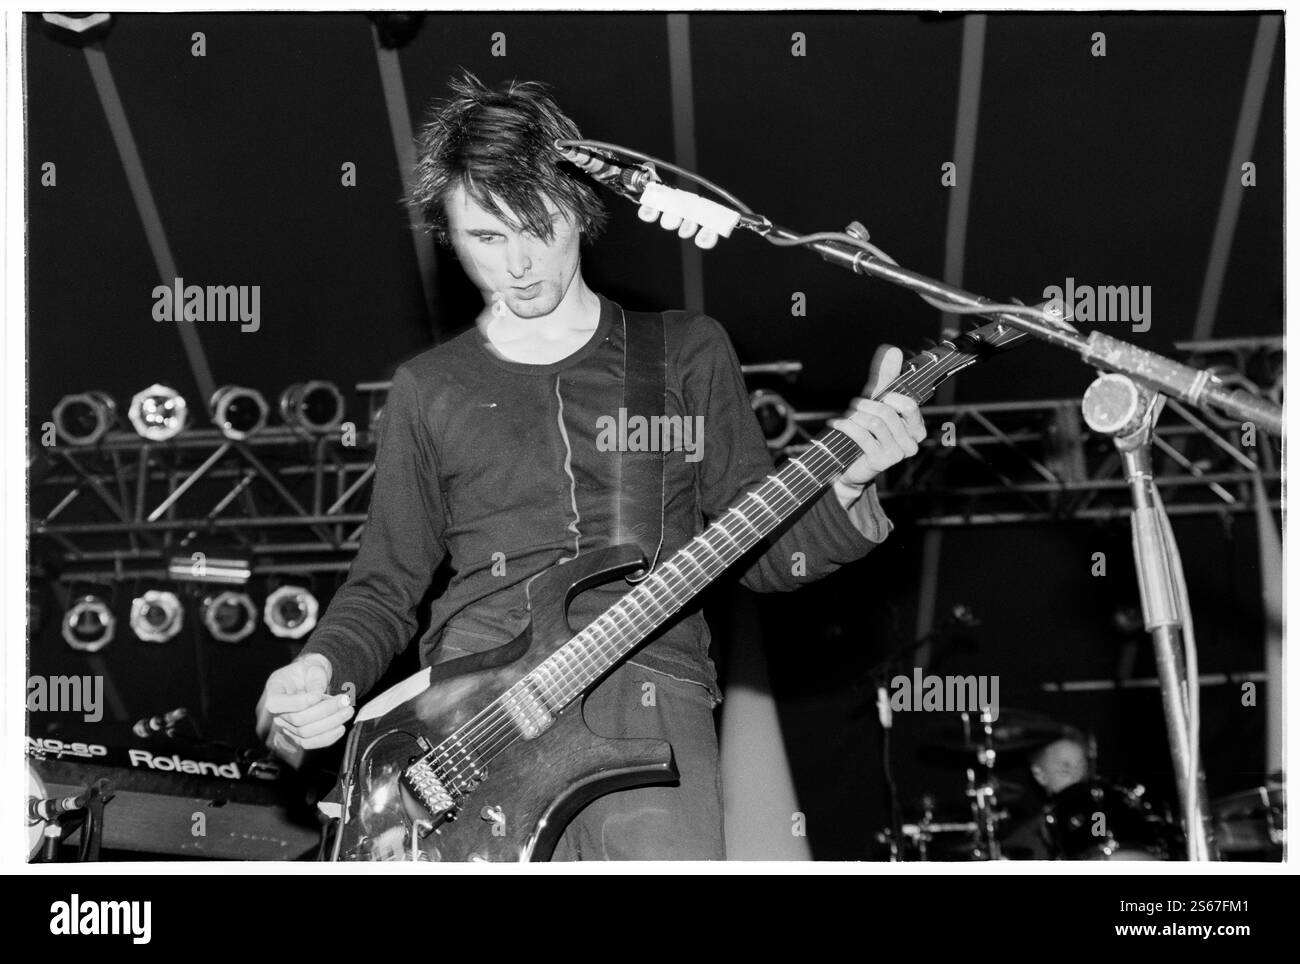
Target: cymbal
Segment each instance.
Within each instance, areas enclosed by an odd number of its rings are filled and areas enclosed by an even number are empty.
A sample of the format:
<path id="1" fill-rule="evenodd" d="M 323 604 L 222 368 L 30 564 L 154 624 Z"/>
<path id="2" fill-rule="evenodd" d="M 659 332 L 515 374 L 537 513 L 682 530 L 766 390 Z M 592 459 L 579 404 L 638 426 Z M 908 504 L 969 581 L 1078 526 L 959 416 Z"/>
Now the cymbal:
<path id="1" fill-rule="evenodd" d="M 1038 748 L 1066 736 L 1079 737 L 1078 731 L 1040 713 L 1003 708 L 992 725 L 992 747 L 999 752 L 1006 753 Z M 985 748 L 985 737 L 976 713 L 970 717 L 970 731 L 968 737 L 959 716 L 952 716 L 933 726 L 923 742 L 924 746 L 959 753 L 977 753 Z"/>
<path id="2" fill-rule="evenodd" d="M 1284 787 L 1268 786 L 1259 786 L 1217 798 L 1211 802 L 1211 810 L 1216 818 L 1223 819 L 1260 815 L 1270 810 L 1281 810 L 1285 808 L 1285 791 Z"/>
<path id="3" fill-rule="evenodd" d="M 1249 855 L 1253 859 L 1280 859 L 1285 825 L 1285 788 L 1269 784 L 1256 787 L 1217 798 L 1210 804 L 1214 819 L 1216 842 L 1222 854 Z"/>

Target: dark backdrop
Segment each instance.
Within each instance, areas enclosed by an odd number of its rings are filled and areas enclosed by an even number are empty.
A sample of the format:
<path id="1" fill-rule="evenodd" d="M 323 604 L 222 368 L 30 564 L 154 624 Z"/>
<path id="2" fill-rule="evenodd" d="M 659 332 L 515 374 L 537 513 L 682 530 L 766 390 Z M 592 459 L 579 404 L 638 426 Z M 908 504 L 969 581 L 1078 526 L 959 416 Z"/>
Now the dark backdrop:
<path id="1" fill-rule="evenodd" d="M 441 250 L 432 318 L 421 292 L 370 27 L 365 15 L 120 15 L 104 44 L 180 273 L 191 283 L 261 284 L 263 325 L 256 335 L 213 324 L 198 329 L 217 383 L 245 383 L 272 395 L 291 382 L 320 376 L 349 388 L 467 326 L 477 297 Z M 1047 283 L 1151 284 L 1154 322 L 1147 334 L 1116 333 L 1157 351 L 1190 336 L 1258 21 L 1257 16 L 1020 15 L 989 17 L 974 172 L 964 287 L 987 295 L 1036 301 Z M 938 174 L 952 154 L 962 34 L 961 16 L 693 14 L 690 18 L 698 167 L 776 221 L 807 230 L 839 228 L 858 218 L 896 259 L 929 275 L 942 275 L 949 194 Z M 27 41 L 29 420 L 38 426 L 63 393 L 99 387 L 122 401 L 155 379 L 197 395 L 175 328 L 150 320 L 156 270 L 82 52 L 48 38 L 32 17 Z M 970 602 L 986 621 L 974 646 L 947 655 L 940 671 L 1001 673 L 1003 701 L 1097 727 L 1105 769 L 1158 783 L 1167 779 L 1162 723 L 1154 690 L 1088 697 L 1044 694 L 1042 681 L 1109 675 L 1123 646 L 1109 614 L 1137 601 L 1124 524 L 1065 524 L 949 531 L 944 541 L 938 603 Z M 820 857 L 860 857 L 883 820 L 874 716 L 853 684 L 876 658 L 913 632 L 920 553 L 919 532 L 903 518 L 888 548 L 797 596 L 762 600 L 767 650 L 814 852 Z M 413 123 L 460 65 L 490 81 L 545 79 L 587 136 L 673 155 L 666 21 L 662 14 L 432 14 L 400 57 Z M 726 325 L 744 362 L 800 358 L 806 373 L 789 395 L 801 407 L 837 407 L 860 389 L 872 349 L 883 340 L 912 346 L 939 329 L 935 312 L 912 295 L 739 236 L 703 257 L 705 307 Z M 1279 41 L 1254 152 L 1259 185 L 1246 192 L 1213 335 L 1221 338 L 1282 332 L 1282 55 Z M 237 741 L 249 739 L 252 706 L 265 674 L 287 651 L 259 635 L 237 652 L 207 644 L 188 628 L 190 647 L 148 648 L 124 632 L 105 656 L 134 715 L 194 702 L 193 660 L 209 664 L 209 726 Z M 1261 668 L 1262 654 L 1253 522 L 1179 521 L 1176 526 L 1190 573 L 1206 672 Z M 636 221 L 632 207 L 611 198 L 612 227 L 584 262 L 592 285 L 637 308 L 683 302 L 679 242 Z M 1049 348 L 1034 345 L 958 380 L 957 401 L 1078 396 L 1089 371 Z M 1206 689 L 1204 728 L 1212 793 L 1260 782 L 1264 714 L 1243 711 L 1226 690 Z M 905 797 L 928 789 L 960 801 L 960 770 L 928 763 L 915 751 L 916 733 L 899 732 L 899 772 Z M 32 647 L 33 672 L 71 672 L 81 664 L 49 626 Z M 1104 550 L 1112 563 L 1107 579 L 1088 577 L 1090 553 Z M 793 291 L 807 294 L 807 318 L 789 317 Z M 40 165 L 58 164 L 57 188 L 40 186 Z M 357 164 L 357 187 L 340 187 L 340 164 Z M 1107 33 L 1107 57 L 1090 57 L 1091 34 Z M 807 57 L 790 56 L 792 32 L 807 35 Z M 194 32 L 206 34 L 207 57 L 190 56 Z M 493 33 L 506 34 L 507 57 L 491 56 Z"/>

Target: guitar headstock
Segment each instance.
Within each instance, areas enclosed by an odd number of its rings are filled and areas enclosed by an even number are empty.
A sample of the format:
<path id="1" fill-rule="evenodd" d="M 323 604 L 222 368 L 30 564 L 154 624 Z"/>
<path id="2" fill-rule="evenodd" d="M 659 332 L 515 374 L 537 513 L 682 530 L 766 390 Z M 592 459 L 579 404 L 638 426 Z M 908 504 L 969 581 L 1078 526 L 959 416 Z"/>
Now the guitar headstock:
<path id="1" fill-rule="evenodd" d="M 960 370 L 992 354 L 1005 349 L 1025 336 L 1024 332 L 1004 322 L 995 321 L 971 330 L 912 355 L 905 363 L 899 377 L 876 396 L 892 391 L 908 395 L 920 403 L 927 401 L 942 382 Z"/>
<path id="2" fill-rule="evenodd" d="M 1000 349 L 1025 336 L 1025 332 L 1001 321 L 994 321 L 963 333 L 955 339 L 959 346 L 964 342 L 972 346 L 978 346 L 984 349 Z"/>

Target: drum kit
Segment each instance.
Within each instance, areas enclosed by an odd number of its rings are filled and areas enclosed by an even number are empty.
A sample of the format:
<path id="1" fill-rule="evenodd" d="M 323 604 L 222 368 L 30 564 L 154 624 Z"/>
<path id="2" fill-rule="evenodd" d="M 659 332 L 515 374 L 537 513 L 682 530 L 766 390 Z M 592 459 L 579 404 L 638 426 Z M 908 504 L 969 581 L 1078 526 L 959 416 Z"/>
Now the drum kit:
<path id="1" fill-rule="evenodd" d="M 923 793 L 910 812 L 895 817 L 892 826 L 875 835 L 890 861 L 1091 860 L 1172 861 L 1186 859 L 1185 838 L 1176 812 L 1151 800 L 1144 785 L 1105 778 L 1097 773 L 1095 742 L 1090 736 L 1040 714 L 1003 708 L 995 720 L 984 713 L 963 713 L 928 732 L 923 747 L 959 760 L 964 770 L 964 801 L 941 807 L 934 793 Z M 1215 835 L 1221 859 L 1281 861 L 1286 796 L 1279 775 L 1265 786 L 1218 798 L 1211 805 Z M 1041 794 L 1003 775 L 1008 760 L 1035 761 L 1031 769 Z M 1053 757 L 1062 765 L 1052 770 Z"/>

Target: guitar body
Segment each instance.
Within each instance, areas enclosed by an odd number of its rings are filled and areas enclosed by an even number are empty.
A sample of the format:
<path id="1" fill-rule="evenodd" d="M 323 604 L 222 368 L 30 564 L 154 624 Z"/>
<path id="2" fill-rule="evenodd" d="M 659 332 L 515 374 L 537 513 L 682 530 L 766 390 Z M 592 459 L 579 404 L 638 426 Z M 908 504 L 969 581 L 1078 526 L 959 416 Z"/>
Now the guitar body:
<path id="1" fill-rule="evenodd" d="M 474 725 L 473 720 L 582 629 L 569 626 L 568 606 L 583 590 L 635 571 L 645 564 L 636 546 L 617 546 L 576 557 L 539 575 L 530 586 L 530 623 L 515 640 L 496 649 L 430 667 L 382 693 L 363 707 L 349 737 L 340 786 L 344 805 L 333 848 L 334 860 L 548 860 L 568 820 L 592 800 L 616 789 L 675 781 L 678 777 L 668 742 L 650 739 L 607 739 L 586 727 L 579 698 L 552 716 L 533 704 L 521 705 L 508 724 L 489 724 L 505 746 L 487 765 L 452 752 L 447 768 L 474 784 L 451 817 L 431 813 L 401 777 L 416 759 Z"/>

